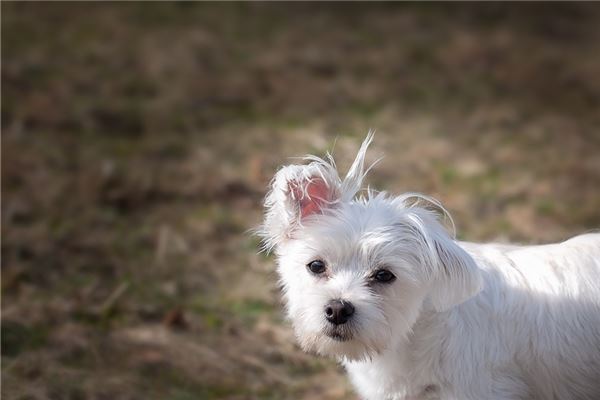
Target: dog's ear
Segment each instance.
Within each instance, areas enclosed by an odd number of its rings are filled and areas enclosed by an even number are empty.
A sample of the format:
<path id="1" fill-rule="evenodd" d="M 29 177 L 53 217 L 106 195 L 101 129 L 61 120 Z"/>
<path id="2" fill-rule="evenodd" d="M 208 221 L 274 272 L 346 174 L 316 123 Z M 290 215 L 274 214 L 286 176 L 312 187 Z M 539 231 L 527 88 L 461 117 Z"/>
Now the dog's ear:
<path id="1" fill-rule="evenodd" d="M 316 214 L 321 214 L 327 209 L 335 206 L 340 199 L 341 182 L 334 165 L 316 158 L 312 163 L 305 165 L 290 165 L 279 170 L 272 181 L 270 190 L 265 201 L 265 219 L 262 229 L 262 233 L 267 249 L 273 248 L 292 236 L 294 231 L 299 228 L 304 220 Z"/>
<path id="2" fill-rule="evenodd" d="M 341 202 L 346 202 L 351 200 L 361 188 L 362 182 L 367 172 L 364 167 L 366 152 L 373 139 L 374 133 L 370 131 L 361 146 L 348 172 L 342 181 L 339 176 L 333 159 L 329 153 L 325 160 L 314 156 L 308 156 L 304 159 L 311 161 L 308 165 L 292 165 L 284 167 L 278 171 L 271 183 L 270 190 L 265 200 L 265 219 L 262 227 L 259 232 L 264 240 L 264 249 L 271 250 L 287 239 L 292 237 L 295 230 L 302 226 L 302 222 L 308 218 L 322 213 L 334 207 Z"/>
<path id="3" fill-rule="evenodd" d="M 426 274 L 426 279 L 430 284 L 430 291 L 429 298 L 434 308 L 438 311 L 445 311 L 467 300 L 479 292 L 482 288 L 483 283 L 480 271 L 472 257 L 454 241 L 431 211 L 418 208 L 410 211 L 406 214 L 412 236 L 416 240 L 415 247 L 420 248 L 419 253 L 416 257 L 418 261 L 422 263 Z"/>
<path id="4" fill-rule="evenodd" d="M 444 232 L 444 236 L 433 238 L 434 255 L 437 259 L 437 267 L 433 274 L 432 289 L 430 294 L 430 298 L 433 306 L 439 311 L 444 311 L 469 299 L 479 292 L 482 288 L 482 279 L 480 271 L 472 257 Z"/>

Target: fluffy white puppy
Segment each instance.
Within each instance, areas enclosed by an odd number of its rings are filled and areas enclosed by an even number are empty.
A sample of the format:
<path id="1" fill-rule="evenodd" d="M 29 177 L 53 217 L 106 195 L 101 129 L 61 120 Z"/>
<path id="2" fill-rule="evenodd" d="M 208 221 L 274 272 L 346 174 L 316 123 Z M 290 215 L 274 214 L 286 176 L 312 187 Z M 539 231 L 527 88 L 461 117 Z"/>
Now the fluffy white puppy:
<path id="1" fill-rule="evenodd" d="M 330 156 L 325 160 L 310 156 L 308 165 L 289 165 L 277 172 L 265 203 L 266 213 L 262 232 L 266 248 L 275 250 L 288 313 L 300 344 L 305 350 L 336 358 L 343 364 L 360 396 L 366 399 L 600 399 L 600 234 L 582 235 L 559 244 L 539 246 L 518 246 L 456 242 L 445 230 L 439 218 L 448 215 L 439 203 L 424 196 L 411 194 L 394 197 L 387 194 L 368 191 L 365 197 L 356 197 L 362 186 L 365 152 L 373 137 L 369 134 L 345 178 L 341 180 Z"/>

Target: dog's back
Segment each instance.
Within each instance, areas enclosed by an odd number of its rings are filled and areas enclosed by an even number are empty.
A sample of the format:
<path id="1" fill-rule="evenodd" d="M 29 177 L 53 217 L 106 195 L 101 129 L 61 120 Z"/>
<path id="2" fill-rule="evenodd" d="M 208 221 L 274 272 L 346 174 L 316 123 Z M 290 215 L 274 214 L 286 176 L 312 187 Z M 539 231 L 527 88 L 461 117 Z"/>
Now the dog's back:
<path id="1" fill-rule="evenodd" d="M 474 302 L 490 308 L 490 320 L 500 340 L 496 349 L 490 349 L 496 362 L 508 353 L 512 355 L 506 362 L 507 368 L 513 368 L 510 379 L 522 380 L 526 397 L 546 399 L 600 399 L 600 234 L 586 234 L 558 244 L 537 246 L 473 245 L 465 246 L 478 262 L 487 275 L 485 288 Z"/>

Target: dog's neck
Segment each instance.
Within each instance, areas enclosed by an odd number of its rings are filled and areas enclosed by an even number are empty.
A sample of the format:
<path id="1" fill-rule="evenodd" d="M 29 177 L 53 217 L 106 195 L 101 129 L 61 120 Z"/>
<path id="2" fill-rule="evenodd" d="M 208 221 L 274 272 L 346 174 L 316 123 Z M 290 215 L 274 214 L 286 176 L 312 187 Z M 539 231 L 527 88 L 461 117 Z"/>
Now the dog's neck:
<path id="1" fill-rule="evenodd" d="M 427 301 L 422 308 L 411 332 L 405 337 L 391 343 L 388 348 L 364 362 L 343 363 L 355 380 L 360 375 L 369 378 L 386 386 L 386 392 L 405 393 L 404 400 L 436 398 L 438 387 L 438 378 L 434 373 L 438 368 L 441 361 L 442 353 L 441 349 L 445 322 L 450 311 L 442 313 L 436 311 Z"/>

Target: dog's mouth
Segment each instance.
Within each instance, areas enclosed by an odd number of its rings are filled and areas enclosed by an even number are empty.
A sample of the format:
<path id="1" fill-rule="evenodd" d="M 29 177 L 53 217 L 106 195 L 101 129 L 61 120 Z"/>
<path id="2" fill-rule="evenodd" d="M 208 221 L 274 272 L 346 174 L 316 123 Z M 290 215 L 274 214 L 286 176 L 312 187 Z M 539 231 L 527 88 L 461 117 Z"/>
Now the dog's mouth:
<path id="1" fill-rule="evenodd" d="M 338 327 L 334 327 L 325 330 L 325 335 L 336 341 L 340 342 L 344 342 L 349 341 L 352 339 L 352 334 L 346 329 Z"/>

